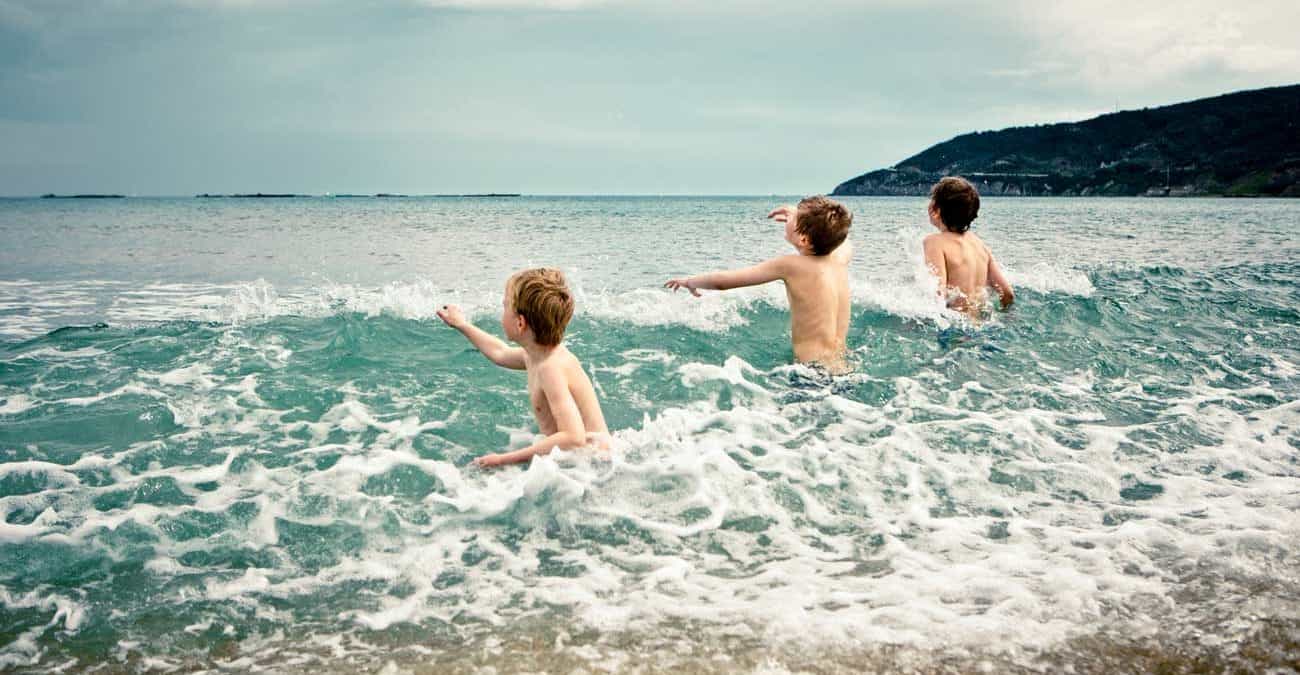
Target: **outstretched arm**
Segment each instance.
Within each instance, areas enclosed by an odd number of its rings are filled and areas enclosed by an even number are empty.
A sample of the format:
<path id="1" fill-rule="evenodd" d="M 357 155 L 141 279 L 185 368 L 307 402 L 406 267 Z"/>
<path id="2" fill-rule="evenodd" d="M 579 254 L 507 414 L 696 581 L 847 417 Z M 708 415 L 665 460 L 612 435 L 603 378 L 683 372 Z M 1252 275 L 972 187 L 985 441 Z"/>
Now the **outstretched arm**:
<path id="1" fill-rule="evenodd" d="M 494 453 L 475 458 L 475 466 L 484 467 L 513 463 L 527 462 L 535 456 L 548 454 L 553 448 L 570 449 L 584 445 L 587 441 L 585 428 L 580 411 L 568 386 L 568 382 L 562 370 L 557 368 L 544 370 L 538 374 L 543 391 L 556 424 L 556 431 L 540 441 L 522 449 L 506 453 Z"/>
<path id="2" fill-rule="evenodd" d="M 942 249 L 942 244 L 937 236 L 933 235 L 924 239 L 924 254 L 926 265 L 939 280 L 938 291 L 939 297 L 945 297 L 947 290 L 947 270 Z"/>
<path id="3" fill-rule="evenodd" d="M 987 274 L 987 278 L 990 285 L 998 291 L 1000 295 L 1001 305 L 1003 309 L 1009 307 L 1014 301 L 1014 290 L 1011 284 L 990 252 Z"/>
<path id="4" fill-rule="evenodd" d="M 476 327 L 465 318 L 461 309 L 455 305 L 445 305 L 435 314 L 448 325 L 460 331 L 471 343 L 478 350 L 492 362 L 502 367 L 519 370 L 525 369 L 524 352 L 523 348 L 512 348 L 498 338 Z"/>
<path id="5" fill-rule="evenodd" d="M 790 256 L 781 256 L 743 269 L 719 271 L 683 278 L 669 280 L 664 286 L 675 290 L 685 288 L 697 297 L 701 295 L 697 290 L 724 290 L 757 285 L 785 278 L 788 269 L 787 260 Z"/>

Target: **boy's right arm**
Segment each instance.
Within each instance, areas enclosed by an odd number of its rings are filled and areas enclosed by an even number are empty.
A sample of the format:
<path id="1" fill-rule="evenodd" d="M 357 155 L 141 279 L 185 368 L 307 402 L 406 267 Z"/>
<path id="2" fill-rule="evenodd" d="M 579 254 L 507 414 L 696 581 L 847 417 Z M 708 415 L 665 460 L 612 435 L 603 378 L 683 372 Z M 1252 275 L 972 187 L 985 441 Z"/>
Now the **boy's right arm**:
<path id="1" fill-rule="evenodd" d="M 947 292 L 947 268 L 943 253 L 942 240 L 936 235 L 929 235 L 923 241 L 925 262 L 928 268 L 939 280 L 937 291 L 940 297 L 945 297 Z"/>
<path id="2" fill-rule="evenodd" d="M 524 352 L 523 348 L 511 348 L 506 343 L 478 328 L 466 320 L 460 308 L 455 305 L 445 305 L 435 313 L 445 323 L 461 332 L 484 356 L 497 365 L 507 368 L 519 370 L 525 370 Z"/>
<path id="3" fill-rule="evenodd" d="M 675 290 L 685 288 L 697 297 L 701 295 L 697 290 L 727 290 L 742 287 L 758 285 L 785 278 L 789 268 L 789 258 L 798 256 L 780 256 L 747 268 L 732 270 L 718 271 L 690 277 L 669 280 L 664 286 Z"/>

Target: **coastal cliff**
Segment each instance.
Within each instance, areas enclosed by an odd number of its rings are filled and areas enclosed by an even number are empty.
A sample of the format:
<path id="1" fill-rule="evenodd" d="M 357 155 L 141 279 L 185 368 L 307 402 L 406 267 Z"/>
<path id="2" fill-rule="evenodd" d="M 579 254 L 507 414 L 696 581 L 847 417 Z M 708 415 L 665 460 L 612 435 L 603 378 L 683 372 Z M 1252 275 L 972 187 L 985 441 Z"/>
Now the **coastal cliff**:
<path id="1" fill-rule="evenodd" d="M 1300 84 L 1227 94 L 1163 107 L 1118 112 L 1083 121 L 969 133 L 931 147 L 888 168 L 868 172 L 837 185 L 831 195 L 926 195 L 934 182 L 945 175 L 960 175 L 975 183 L 982 194 L 1024 196 L 1267 196 L 1300 197 Z"/>

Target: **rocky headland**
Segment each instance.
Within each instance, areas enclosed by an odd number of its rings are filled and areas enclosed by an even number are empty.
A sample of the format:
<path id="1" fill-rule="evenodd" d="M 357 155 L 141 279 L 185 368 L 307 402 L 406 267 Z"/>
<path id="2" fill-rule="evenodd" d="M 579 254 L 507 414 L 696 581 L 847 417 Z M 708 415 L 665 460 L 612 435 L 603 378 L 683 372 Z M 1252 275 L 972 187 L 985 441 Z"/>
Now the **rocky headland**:
<path id="1" fill-rule="evenodd" d="M 984 195 L 1041 196 L 1256 196 L 1300 197 L 1300 84 L 1227 94 L 1163 107 L 1117 112 L 1082 121 L 969 133 L 931 147 L 890 167 L 868 172 L 837 185 L 832 195 L 926 195 L 934 182 L 946 175 L 960 175 L 972 181 Z"/>

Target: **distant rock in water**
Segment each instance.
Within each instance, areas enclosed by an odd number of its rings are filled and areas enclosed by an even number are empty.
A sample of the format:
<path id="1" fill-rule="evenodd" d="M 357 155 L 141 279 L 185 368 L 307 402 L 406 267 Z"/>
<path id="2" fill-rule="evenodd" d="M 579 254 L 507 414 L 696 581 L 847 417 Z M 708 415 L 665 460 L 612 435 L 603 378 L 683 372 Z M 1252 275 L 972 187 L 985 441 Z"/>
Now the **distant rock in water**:
<path id="1" fill-rule="evenodd" d="M 119 194 L 86 194 L 60 195 L 52 193 L 48 193 L 41 196 L 45 199 L 120 199 L 125 197 Z"/>
<path id="2" fill-rule="evenodd" d="M 1116 112 L 1080 122 L 1061 123 L 966 134 L 928 148 L 890 168 L 872 171 L 839 184 L 832 195 L 927 195 L 932 184 L 945 175 L 960 175 L 975 183 L 982 194 L 1029 196 L 1269 196 L 1300 197 L 1300 84 L 1234 93 L 1157 108 Z"/>
<path id="3" fill-rule="evenodd" d="M 309 197 L 312 195 L 307 195 L 287 193 L 262 193 L 219 194 L 202 193 L 195 196 L 198 198 L 300 198 Z"/>

